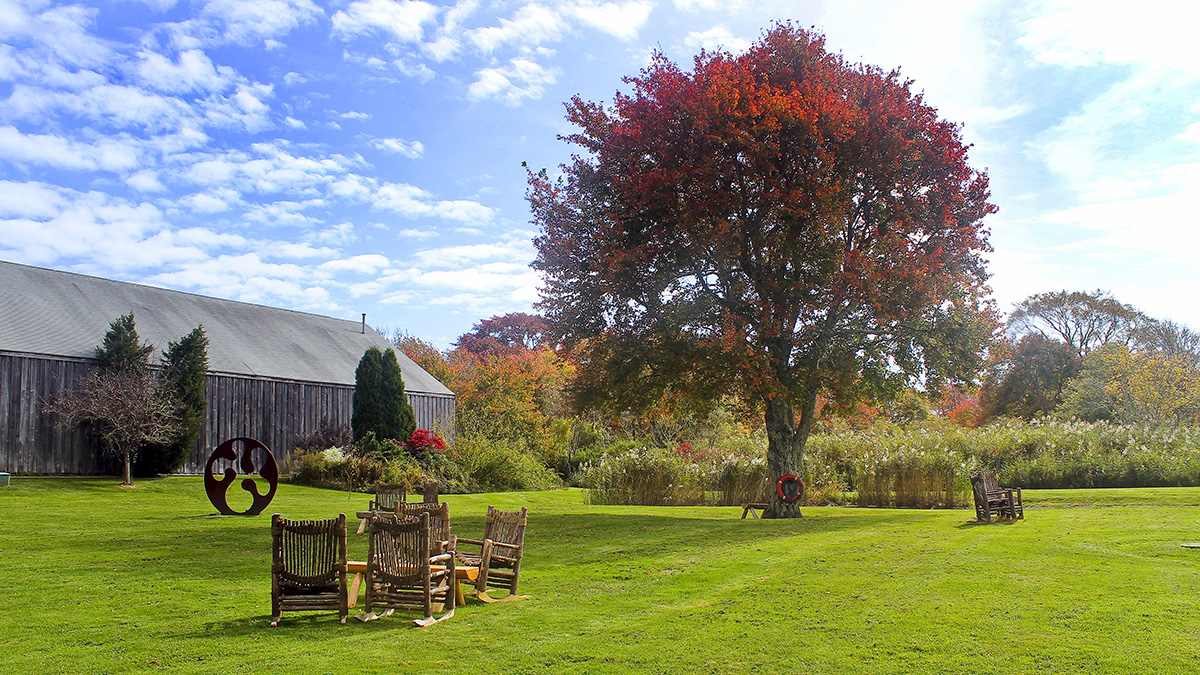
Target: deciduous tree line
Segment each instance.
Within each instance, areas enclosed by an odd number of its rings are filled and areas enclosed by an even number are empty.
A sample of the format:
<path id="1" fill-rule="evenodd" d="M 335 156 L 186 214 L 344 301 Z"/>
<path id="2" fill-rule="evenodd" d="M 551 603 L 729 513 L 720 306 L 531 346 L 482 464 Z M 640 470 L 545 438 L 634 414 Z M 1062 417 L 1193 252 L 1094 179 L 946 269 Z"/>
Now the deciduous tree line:
<path id="1" fill-rule="evenodd" d="M 1011 314 L 1006 335 L 994 347 L 978 399 L 983 420 L 1004 416 L 1028 419 L 1048 415 L 1092 421 L 1110 421 L 1134 424 L 1200 423 L 1200 334 L 1172 321 L 1155 319 L 1101 291 L 1085 292 L 1063 291 L 1036 294 L 1019 303 Z"/>

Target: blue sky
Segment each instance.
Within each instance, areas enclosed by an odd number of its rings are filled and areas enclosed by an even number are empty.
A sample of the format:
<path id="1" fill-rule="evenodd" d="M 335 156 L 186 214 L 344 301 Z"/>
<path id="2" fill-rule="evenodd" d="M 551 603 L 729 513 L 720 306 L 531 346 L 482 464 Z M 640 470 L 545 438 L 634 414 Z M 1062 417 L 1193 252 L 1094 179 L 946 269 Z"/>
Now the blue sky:
<path id="1" fill-rule="evenodd" d="M 574 94 L 607 102 L 658 48 L 685 65 L 700 48 L 741 51 L 777 19 L 817 28 L 846 57 L 900 70 L 945 118 L 963 124 L 973 167 L 988 169 L 999 214 L 990 217 L 992 287 L 1001 309 L 1037 291 L 1103 289 L 1151 314 L 1200 328 L 1200 56 L 1193 37 L 1200 13 L 1191 2 L 1081 2 L 620 0 L 422 2 L 410 0 L 118 0 L 94 3 L 0 0 L 0 259 L 337 316 L 408 332 L 445 348 L 481 318 L 532 308 L 537 288 L 522 162 L 554 170 L 573 150 L 555 136 L 569 132 L 562 104 Z"/>

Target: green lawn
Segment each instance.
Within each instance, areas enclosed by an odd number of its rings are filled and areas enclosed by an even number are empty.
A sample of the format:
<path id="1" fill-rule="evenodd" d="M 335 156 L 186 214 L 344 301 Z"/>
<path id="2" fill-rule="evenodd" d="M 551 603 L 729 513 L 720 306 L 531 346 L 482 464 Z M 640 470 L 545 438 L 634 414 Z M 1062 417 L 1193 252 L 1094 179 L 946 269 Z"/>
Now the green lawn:
<path id="1" fill-rule="evenodd" d="M 198 478 L 148 480 L 129 490 L 109 479 L 16 478 L 0 494 L 0 577 L 7 592 L 0 618 L 0 672 L 29 674 L 138 672 L 425 673 L 1192 673 L 1200 659 L 1200 551 L 1179 546 L 1200 539 L 1200 489 L 1026 491 L 1027 520 L 1013 524 L 969 526 L 972 512 L 809 507 L 801 521 L 740 520 L 740 507 L 590 507 L 579 490 L 448 497 L 459 536 L 478 536 L 487 504 L 531 507 L 522 588 L 532 600 L 488 606 L 472 600 L 449 621 L 422 631 L 400 616 L 340 626 L 334 614 L 286 614 L 279 628 L 269 628 L 269 518 L 215 517 Z M 365 507 L 366 495 L 282 486 L 270 510 L 296 517 L 324 517 Z M 366 536 L 351 534 L 351 558 L 364 557 Z"/>

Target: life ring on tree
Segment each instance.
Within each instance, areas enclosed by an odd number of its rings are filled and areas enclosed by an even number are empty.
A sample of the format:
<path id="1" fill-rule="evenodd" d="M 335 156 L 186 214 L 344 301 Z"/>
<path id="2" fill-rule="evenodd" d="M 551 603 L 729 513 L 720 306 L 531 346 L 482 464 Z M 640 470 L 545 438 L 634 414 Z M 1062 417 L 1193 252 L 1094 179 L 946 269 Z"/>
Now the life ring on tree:
<path id="1" fill-rule="evenodd" d="M 786 503 L 793 503 L 803 498 L 805 487 L 802 481 L 794 474 L 783 475 L 777 482 L 776 487 L 777 494 L 782 501 Z"/>

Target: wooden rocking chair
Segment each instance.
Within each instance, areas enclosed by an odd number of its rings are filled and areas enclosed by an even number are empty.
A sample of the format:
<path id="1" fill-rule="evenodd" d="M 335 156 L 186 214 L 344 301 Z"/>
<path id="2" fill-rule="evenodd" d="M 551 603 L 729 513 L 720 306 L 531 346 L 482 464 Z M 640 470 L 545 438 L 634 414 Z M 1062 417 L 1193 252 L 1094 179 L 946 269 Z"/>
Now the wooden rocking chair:
<path id="1" fill-rule="evenodd" d="M 375 498 L 369 501 L 368 511 L 393 511 L 396 504 L 405 502 L 407 497 L 407 487 L 403 484 L 386 484 L 380 483 L 375 486 Z M 369 518 L 362 518 L 356 533 L 361 534 L 366 531 Z"/>
<path id="2" fill-rule="evenodd" d="M 460 538 L 455 540 L 455 547 L 459 561 L 464 565 L 478 567 L 475 590 L 471 593 L 484 602 L 522 600 L 530 597 L 517 594 L 524 538 L 527 521 L 527 506 L 518 511 L 501 511 L 489 505 L 482 540 Z M 505 597 L 496 600 L 488 594 L 488 589 L 506 589 L 510 593 Z M 478 546 L 481 553 L 475 555 L 459 550 L 463 544 Z"/>
<path id="3" fill-rule="evenodd" d="M 991 522 L 993 514 L 999 518 L 1007 518 L 1012 520 L 1023 519 L 1023 508 L 1021 488 L 1005 488 L 999 487 L 996 472 L 992 471 L 981 471 L 974 473 L 970 476 L 974 498 L 977 522 Z"/>
<path id="4" fill-rule="evenodd" d="M 438 555 L 455 548 L 451 541 L 449 508 L 447 503 L 399 502 L 394 505 L 394 512 L 398 518 L 417 518 L 424 512 L 430 516 L 430 537 L 430 555 Z"/>
<path id="5" fill-rule="evenodd" d="M 423 513 L 414 518 L 372 518 L 369 527 L 370 535 L 368 549 L 365 614 L 358 618 L 367 621 L 389 615 L 396 609 L 422 610 L 424 618 L 412 620 L 419 627 L 429 626 L 453 616 L 455 608 L 455 567 L 453 550 L 434 556 L 430 555 L 431 537 L 429 513 Z M 440 604 L 446 609 L 440 618 L 434 619 L 435 604 Z"/>
<path id="6" fill-rule="evenodd" d="M 283 611 L 337 610 L 342 624 L 348 616 L 346 514 L 327 520 L 290 520 L 277 513 L 272 516 L 272 612 L 270 626 L 277 626 Z"/>

